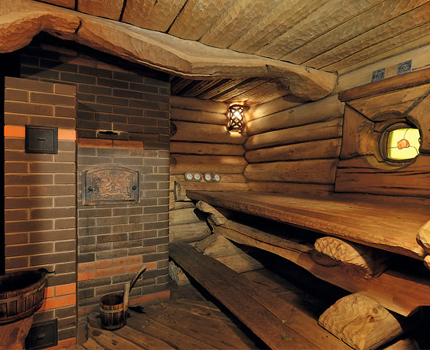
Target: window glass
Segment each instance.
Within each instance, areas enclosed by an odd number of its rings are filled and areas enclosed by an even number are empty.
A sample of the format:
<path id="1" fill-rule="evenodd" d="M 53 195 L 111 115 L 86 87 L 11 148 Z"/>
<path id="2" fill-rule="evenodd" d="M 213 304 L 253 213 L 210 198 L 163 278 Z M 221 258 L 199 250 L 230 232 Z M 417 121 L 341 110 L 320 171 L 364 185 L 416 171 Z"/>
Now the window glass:
<path id="1" fill-rule="evenodd" d="M 420 134 L 419 129 L 415 128 L 400 128 L 392 131 L 388 133 L 387 154 L 388 158 L 394 160 L 403 160 L 412 159 L 419 155 L 420 141 Z"/>

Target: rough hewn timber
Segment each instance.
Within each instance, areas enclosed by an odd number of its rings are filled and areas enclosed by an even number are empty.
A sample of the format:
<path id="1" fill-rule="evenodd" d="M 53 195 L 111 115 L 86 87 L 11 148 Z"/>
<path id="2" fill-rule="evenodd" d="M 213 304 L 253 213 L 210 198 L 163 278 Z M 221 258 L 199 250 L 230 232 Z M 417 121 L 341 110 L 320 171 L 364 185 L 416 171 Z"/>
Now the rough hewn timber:
<path id="1" fill-rule="evenodd" d="M 23 47 L 31 41 L 32 37 L 42 31 L 47 31 L 63 39 L 73 40 L 101 51 L 121 57 L 130 61 L 146 65 L 166 72 L 184 77 L 203 78 L 238 78 L 243 77 L 278 78 L 295 95 L 305 99 L 312 100 L 319 99 L 328 95 L 333 89 L 336 84 L 337 78 L 335 74 L 314 70 L 309 68 L 275 60 L 247 54 L 238 53 L 231 50 L 213 48 L 197 42 L 187 41 L 162 33 L 149 31 L 122 23 L 115 22 L 28 0 L 3 0 L 0 4 L 0 42 L 1 52 L 10 52 Z"/>

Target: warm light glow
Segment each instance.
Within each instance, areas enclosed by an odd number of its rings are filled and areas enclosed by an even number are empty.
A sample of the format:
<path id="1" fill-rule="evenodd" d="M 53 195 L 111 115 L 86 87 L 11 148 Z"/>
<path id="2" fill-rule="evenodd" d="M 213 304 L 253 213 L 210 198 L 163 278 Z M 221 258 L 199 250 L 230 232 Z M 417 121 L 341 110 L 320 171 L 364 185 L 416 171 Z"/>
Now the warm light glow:
<path id="1" fill-rule="evenodd" d="M 228 127 L 229 131 L 240 132 L 242 132 L 244 127 L 244 106 L 235 104 L 236 105 L 232 105 L 229 107 L 228 120 Z"/>
<path id="2" fill-rule="evenodd" d="M 419 155 L 420 141 L 420 134 L 419 129 L 413 128 L 402 128 L 391 131 L 388 135 L 387 150 L 387 155 L 389 159 L 398 160 L 402 160 L 413 159 Z"/>

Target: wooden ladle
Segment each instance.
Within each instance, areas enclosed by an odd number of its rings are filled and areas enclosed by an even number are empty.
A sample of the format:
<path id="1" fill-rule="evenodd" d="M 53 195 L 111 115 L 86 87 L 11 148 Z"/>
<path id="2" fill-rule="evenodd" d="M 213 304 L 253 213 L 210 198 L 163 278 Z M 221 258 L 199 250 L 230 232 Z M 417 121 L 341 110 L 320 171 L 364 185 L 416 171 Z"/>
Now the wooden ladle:
<path id="1" fill-rule="evenodd" d="M 124 287 L 123 302 L 123 306 L 124 310 L 123 311 L 123 316 L 126 320 L 129 301 L 129 295 L 132 289 L 136 283 L 138 279 L 146 270 L 146 265 L 143 265 L 142 267 L 137 273 L 131 282 L 127 282 Z"/>

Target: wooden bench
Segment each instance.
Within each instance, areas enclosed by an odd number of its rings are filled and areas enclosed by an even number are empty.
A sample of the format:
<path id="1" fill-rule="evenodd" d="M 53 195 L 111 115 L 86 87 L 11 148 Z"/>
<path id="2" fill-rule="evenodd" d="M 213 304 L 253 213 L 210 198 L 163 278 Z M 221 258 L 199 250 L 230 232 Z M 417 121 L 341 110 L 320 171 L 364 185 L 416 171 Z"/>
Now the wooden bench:
<path id="1" fill-rule="evenodd" d="M 173 242 L 169 244 L 170 256 L 177 264 L 233 313 L 244 324 L 272 349 L 350 349 L 347 345 L 319 326 L 316 320 L 293 305 L 280 298 L 268 289 L 235 272 L 211 257 L 203 255 L 186 243 L 180 242 Z"/>
<path id="2" fill-rule="evenodd" d="M 424 260 L 428 253 L 417 242 L 417 233 L 429 221 L 430 207 L 421 203 L 410 202 L 408 206 L 401 207 L 398 203 L 381 202 L 331 197 L 322 199 L 312 198 L 294 198 L 276 194 L 265 194 L 250 192 L 217 192 L 187 191 L 187 197 L 197 201 L 203 201 L 212 205 L 225 208 L 292 225 L 366 246 L 420 260 Z M 263 231 L 230 221 L 214 228 L 214 233 L 218 232 L 233 241 L 263 249 L 283 257 L 297 264 L 319 278 L 354 293 L 361 293 L 377 301 L 386 308 L 407 317 L 421 306 L 430 306 L 430 273 L 418 264 L 419 271 L 398 272 L 390 269 L 366 278 L 358 278 L 340 265 L 322 263 L 316 260 L 314 247 L 292 241 L 288 236 L 288 227 L 284 236 L 271 234 L 270 229 Z M 413 263 L 413 259 L 405 259 Z M 305 236 L 307 231 L 302 231 Z"/>

